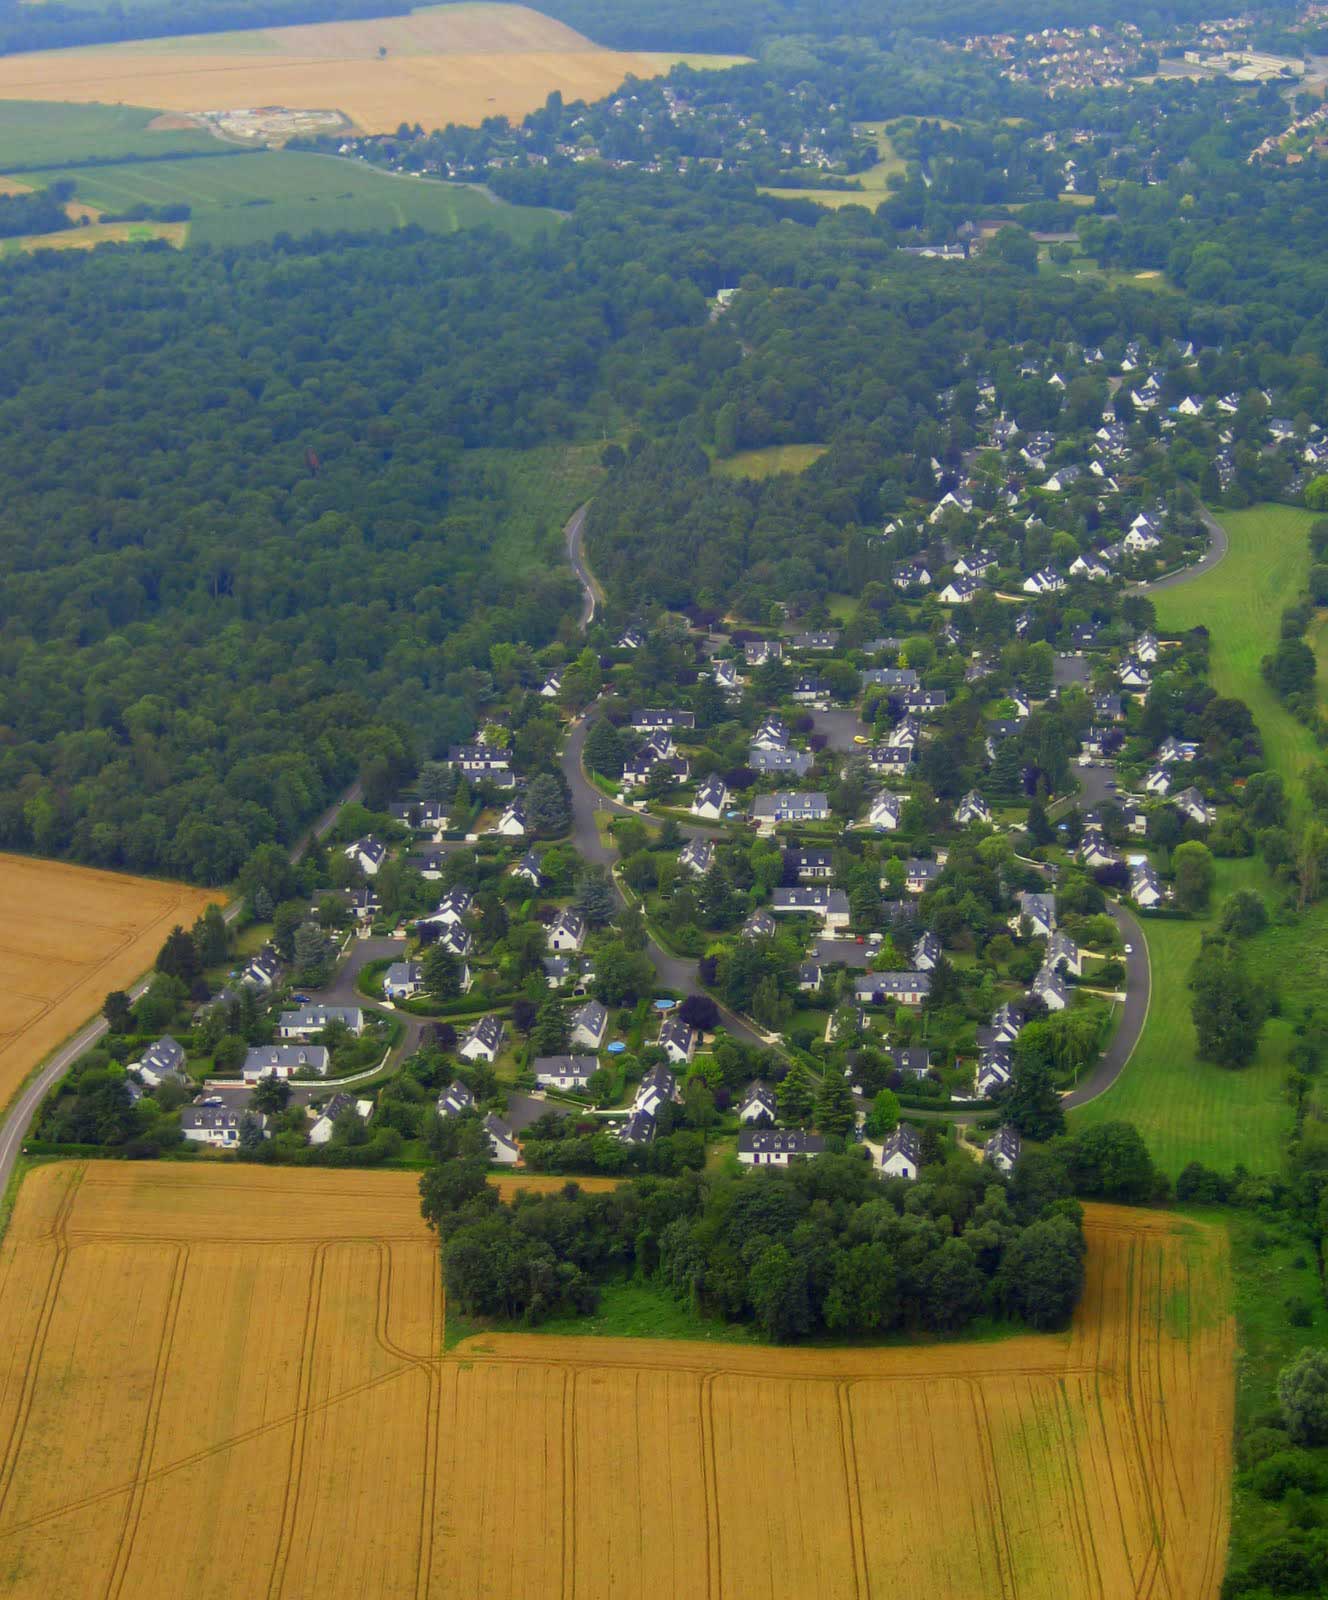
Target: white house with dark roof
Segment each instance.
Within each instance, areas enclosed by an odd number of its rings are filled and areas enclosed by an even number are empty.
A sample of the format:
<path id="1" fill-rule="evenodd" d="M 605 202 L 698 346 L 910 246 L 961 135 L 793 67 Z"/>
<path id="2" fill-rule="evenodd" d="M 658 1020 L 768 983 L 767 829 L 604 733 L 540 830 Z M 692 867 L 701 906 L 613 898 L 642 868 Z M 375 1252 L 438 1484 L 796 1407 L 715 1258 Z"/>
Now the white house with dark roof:
<path id="1" fill-rule="evenodd" d="M 880 1170 L 882 1177 L 899 1178 L 913 1180 L 917 1178 L 921 1162 L 921 1139 L 918 1130 L 907 1122 L 901 1122 L 896 1129 L 886 1140 L 882 1148 Z"/>
<path id="2" fill-rule="evenodd" d="M 439 902 L 437 909 L 427 916 L 419 919 L 421 924 L 451 925 L 462 921 L 469 913 L 473 905 L 473 894 L 468 889 L 458 886 L 450 890 Z"/>
<path id="3" fill-rule="evenodd" d="M 793 1159 L 811 1159 L 824 1151 L 824 1140 L 821 1136 L 802 1129 L 789 1129 L 745 1127 L 738 1134 L 737 1156 L 739 1163 L 745 1166 L 787 1166 Z"/>
<path id="4" fill-rule="evenodd" d="M 768 714 L 762 721 L 751 741 L 751 748 L 759 750 L 782 750 L 788 746 L 790 737 L 788 727 L 780 717 Z"/>
<path id="5" fill-rule="evenodd" d="M 730 796 L 726 785 L 721 777 L 713 773 L 699 783 L 690 809 L 694 815 L 710 820 L 720 820 L 730 805 Z"/>
<path id="6" fill-rule="evenodd" d="M 887 1005 L 921 1006 L 930 992 L 931 978 L 929 973 L 915 970 L 867 973 L 855 981 L 854 998 L 858 1005 L 879 1007 Z"/>
<path id="7" fill-rule="evenodd" d="M 303 1044 L 299 1045 L 267 1045 L 248 1048 L 242 1066 L 242 1075 L 245 1083 L 254 1084 L 266 1077 L 286 1080 L 300 1073 L 326 1076 L 330 1065 L 329 1052 L 325 1046 Z"/>
<path id="8" fill-rule="evenodd" d="M 781 822 L 810 822 L 827 820 L 830 813 L 828 799 L 823 791 L 778 791 L 773 794 L 757 796 L 752 803 L 751 814 L 759 826 L 772 827 Z"/>
<path id="9" fill-rule="evenodd" d="M 162 1082 L 169 1079 L 179 1082 L 187 1082 L 185 1049 L 171 1036 L 166 1035 L 152 1043 L 144 1052 L 138 1061 L 129 1063 L 128 1070 L 137 1072 L 145 1086 L 150 1089 L 159 1087 Z"/>
<path id="10" fill-rule="evenodd" d="M 514 877 L 520 877 L 535 889 L 541 888 L 542 878 L 539 854 L 532 848 L 526 852 L 511 870 Z"/>
<path id="11" fill-rule="evenodd" d="M 263 1137 L 270 1137 L 266 1114 L 232 1106 L 217 1096 L 182 1108 L 180 1115 L 181 1132 L 186 1139 L 220 1148 L 239 1148 L 243 1126 L 249 1122 L 257 1126 Z"/>
<path id="12" fill-rule="evenodd" d="M 387 853 L 386 846 L 371 833 L 345 847 L 343 854 L 367 876 L 375 876 L 385 861 Z"/>
<path id="13" fill-rule="evenodd" d="M 864 687 L 880 687 L 896 693 L 913 689 L 918 686 L 918 674 L 914 668 L 865 668 L 860 675 Z"/>
<path id="14" fill-rule="evenodd" d="M 308 1038 L 323 1031 L 331 1024 L 343 1024 L 351 1034 L 358 1036 L 363 1033 L 365 1022 L 363 1011 L 357 1006 L 346 1006 L 310 1004 L 297 1010 L 280 1012 L 277 1031 L 281 1039 L 299 1039 Z"/>
<path id="15" fill-rule="evenodd" d="M 536 1057 L 531 1064 L 537 1086 L 542 1089 L 554 1088 L 565 1091 L 585 1091 L 592 1076 L 598 1068 L 597 1058 L 592 1055 L 566 1055 Z"/>
<path id="16" fill-rule="evenodd" d="M 771 661 L 780 661 L 785 651 L 781 640 L 760 639 L 744 642 L 744 656 L 745 664 L 750 667 L 759 667 Z"/>
<path id="17" fill-rule="evenodd" d="M 954 821 L 962 827 L 973 823 L 990 824 L 992 819 L 990 810 L 981 794 L 975 789 L 967 792 L 960 801 L 954 812 Z"/>
<path id="18" fill-rule="evenodd" d="M 524 806 L 520 799 L 515 799 L 502 812 L 492 831 L 496 834 L 505 837 L 523 837 L 527 830 L 527 820 Z"/>
<path id="19" fill-rule="evenodd" d="M 830 630 L 808 631 L 794 635 L 789 642 L 793 650 L 815 652 L 833 652 L 837 647 L 840 636 L 838 630 Z"/>
<path id="20" fill-rule="evenodd" d="M 773 916 L 769 911 L 762 907 L 753 911 L 742 925 L 741 933 L 744 938 L 759 938 L 773 936 L 777 930 L 777 925 Z"/>
<path id="21" fill-rule="evenodd" d="M 905 803 L 905 796 L 883 789 L 871 800 L 866 821 L 868 826 L 883 831 L 895 831 L 899 825 Z"/>
<path id="22" fill-rule="evenodd" d="M 777 1098 L 774 1089 L 762 1079 L 755 1079 L 749 1084 L 739 1105 L 737 1115 L 740 1122 L 747 1125 L 764 1123 L 772 1126 L 778 1117 Z"/>
<path id="23" fill-rule="evenodd" d="M 520 1149 L 509 1125 L 491 1112 L 484 1119 L 483 1125 L 490 1142 L 491 1159 L 494 1163 L 504 1165 L 515 1165 L 520 1159 Z"/>
<path id="24" fill-rule="evenodd" d="M 966 605 L 972 603 L 983 591 L 983 586 L 977 578 L 955 575 L 938 592 L 938 598 L 944 605 Z"/>
<path id="25" fill-rule="evenodd" d="M 1211 826 L 1216 819 L 1216 811 L 1205 799 L 1196 786 L 1188 786 L 1172 797 L 1170 802 L 1184 818 L 1201 826 Z"/>
<path id="26" fill-rule="evenodd" d="M 1147 793 L 1159 796 L 1165 796 L 1169 791 L 1172 779 L 1170 771 L 1167 766 L 1159 764 L 1150 769 L 1144 778 L 1143 787 Z"/>
<path id="27" fill-rule="evenodd" d="M 511 768 L 509 751 L 500 747 L 476 742 L 453 747 L 449 755 L 450 763 L 468 778 L 490 781 L 510 776 Z"/>
<path id="28" fill-rule="evenodd" d="M 800 882 L 821 882 L 830 880 L 834 875 L 834 860 L 832 851 L 824 849 L 799 849 L 785 852 L 785 862 L 796 874 Z"/>
<path id="29" fill-rule="evenodd" d="M 819 916 L 826 930 L 848 927 L 851 915 L 848 899 L 844 891 L 832 889 L 822 884 L 775 888 L 772 892 L 771 909 L 775 915 L 790 915 L 805 914 Z"/>
<path id="30" fill-rule="evenodd" d="M 1063 964 L 1065 972 L 1074 977 L 1082 977 L 1083 967 L 1082 954 L 1077 944 L 1068 934 L 1058 931 L 1053 934 L 1048 941 L 1045 957 L 1045 964 L 1054 970 L 1060 970 Z"/>
<path id="31" fill-rule="evenodd" d="M 944 870 L 941 862 L 925 858 L 909 858 L 905 866 L 905 887 L 907 892 L 914 895 L 921 895 L 938 880 Z"/>
<path id="32" fill-rule="evenodd" d="M 384 996 L 391 1000 L 409 998 L 419 993 L 423 986 L 423 964 L 416 961 L 391 963 L 384 973 L 382 983 Z"/>
<path id="33" fill-rule="evenodd" d="M 902 706 L 907 713 L 919 716 L 932 715 L 944 709 L 948 703 L 948 692 L 942 689 L 932 690 L 917 688 L 905 691 L 901 697 Z"/>
<path id="34" fill-rule="evenodd" d="M 587 931 L 585 919 L 572 908 L 564 908 L 547 931 L 547 946 L 551 950 L 563 953 L 580 951 L 584 943 Z"/>
<path id="35" fill-rule="evenodd" d="M 444 1118 L 472 1110 L 475 1106 L 475 1098 L 469 1087 L 459 1080 L 453 1080 L 449 1087 L 439 1094 L 436 1104 L 437 1116 Z"/>
<path id="36" fill-rule="evenodd" d="M 1153 909 L 1165 900 L 1165 891 L 1155 870 L 1150 863 L 1144 862 L 1133 865 L 1131 871 L 1129 892 L 1132 899 L 1143 909 Z"/>
<path id="37" fill-rule="evenodd" d="M 695 728 L 695 714 L 691 711 L 672 708 L 643 708 L 632 713 L 631 725 L 636 732 L 641 734 L 685 732 Z"/>
<path id="38" fill-rule="evenodd" d="M 678 1101 L 677 1080 L 674 1072 L 664 1066 L 656 1066 L 646 1073 L 638 1087 L 633 1102 L 633 1110 L 656 1116 L 661 1105 Z"/>
<path id="39" fill-rule="evenodd" d="M 943 949 L 941 941 L 933 931 L 927 930 L 920 935 L 913 948 L 912 959 L 914 970 L 928 972 L 933 970 L 942 957 Z"/>
<path id="40" fill-rule="evenodd" d="M 678 861 L 681 867 L 697 876 L 703 876 L 712 870 L 715 864 L 715 848 L 712 840 L 705 838 L 694 838 L 687 841 L 679 852 Z"/>
<path id="41" fill-rule="evenodd" d="M 374 1102 L 370 1099 L 358 1100 L 350 1094 L 339 1093 L 332 1096 L 320 1111 L 309 1110 L 313 1120 L 307 1136 L 310 1144 L 321 1146 L 331 1141 L 338 1120 L 349 1113 L 366 1120 L 373 1114 Z"/>
<path id="42" fill-rule="evenodd" d="M 980 1050 L 976 1075 L 976 1093 L 981 1098 L 990 1098 L 1009 1083 L 1013 1069 L 1013 1051 L 1011 1045 L 998 1043 L 985 1046 Z"/>
<path id="43" fill-rule="evenodd" d="M 1008 1174 L 1020 1158 L 1022 1146 L 1021 1136 L 1013 1124 L 1003 1124 L 984 1145 L 984 1161 Z"/>
<path id="44" fill-rule="evenodd" d="M 634 1109 L 619 1128 L 618 1137 L 621 1142 L 634 1146 L 648 1144 L 653 1140 L 656 1128 L 656 1119 L 653 1114 L 647 1111 Z"/>
<path id="45" fill-rule="evenodd" d="M 251 957 L 239 980 L 242 985 L 257 990 L 269 989 L 275 984 L 280 972 L 280 964 L 276 952 L 269 946 L 265 946 L 261 951 Z"/>
<path id="46" fill-rule="evenodd" d="M 569 1019 L 569 1036 L 571 1044 L 595 1052 L 601 1048 L 608 1028 L 609 1015 L 605 1006 L 596 1000 L 590 999 L 572 1013 Z"/>
<path id="47" fill-rule="evenodd" d="M 1026 924 L 1028 937 L 1047 938 L 1055 931 L 1057 925 L 1054 894 L 1022 892 L 1016 896 L 1017 908 L 1009 921 L 1012 932 L 1024 934 Z"/>
<path id="48" fill-rule="evenodd" d="M 1030 987 L 1030 994 L 1043 1001 L 1049 1010 L 1054 1012 L 1063 1010 L 1070 1004 L 1070 990 L 1064 979 L 1052 968 L 1044 964 L 1035 976 Z"/>
<path id="49" fill-rule="evenodd" d="M 657 1042 L 666 1053 L 671 1063 L 676 1065 L 689 1064 L 695 1052 L 697 1037 L 695 1030 L 678 1015 L 674 1014 L 667 1017 L 661 1026 Z"/>
<path id="50" fill-rule="evenodd" d="M 457 1048 L 457 1055 L 470 1062 L 481 1061 L 492 1064 L 502 1050 L 505 1030 L 502 1020 L 494 1014 L 487 1014 L 474 1022 L 463 1037 Z"/>
<path id="51" fill-rule="evenodd" d="M 814 961 L 808 961 L 800 964 L 797 977 L 797 985 L 800 991 L 810 993 L 819 992 L 823 979 L 822 967 Z"/>
<path id="52" fill-rule="evenodd" d="M 809 752 L 788 748 L 777 748 L 769 749 L 753 746 L 749 748 L 746 764 L 758 773 L 788 774 L 794 777 L 805 777 L 814 764 L 814 759 Z"/>

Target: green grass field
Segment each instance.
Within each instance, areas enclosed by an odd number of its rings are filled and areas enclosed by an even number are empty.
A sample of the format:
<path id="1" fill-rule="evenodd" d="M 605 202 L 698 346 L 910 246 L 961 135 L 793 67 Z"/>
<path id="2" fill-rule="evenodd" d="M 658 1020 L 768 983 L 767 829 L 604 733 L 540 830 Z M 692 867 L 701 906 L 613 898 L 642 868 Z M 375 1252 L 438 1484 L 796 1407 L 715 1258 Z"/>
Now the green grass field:
<path id="1" fill-rule="evenodd" d="M 715 462 L 713 469 L 716 473 L 731 477 L 761 479 L 771 477 L 781 473 L 800 473 L 825 453 L 826 446 L 815 444 L 790 444 L 738 452 L 732 456 Z"/>
<path id="2" fill-rule="evenodd" d="M 882 123 L 855 125 L 855 133 L 874 138 L 880 159 L 871 167 L 855 175 L 862 187 L 857 191 L 762 187 L 759 192 L 787 199 L 808 199 L 826 208 L 837 209 L 850 205 L 859 205 L 874 210 L 886 197 L 889 192 L 887 180 L 891 174 L 906 172 L 907 163 L 896 151 L 888 131 Z"/>
<path id="3" fill-rule="evenodd" d="M 149 131 L 149 125 L 158 115 L 157 111 L 137 107 L 0 100 L 0 173 L 95 160 L 116 160 L 165 155 L 177 151 L 215 153 L 220 147 L 216 137 L 200 128 Z"/>
<path id="4" fill-rule="evenodd" d="M 73 179 L 78 200 L 114 213 L 142 203 L 158 206 L 182 202 L 192 207 L 189 242 L 234 246 L 264 241 L 284 232 L 297 235 L 316 231 L 391 229 L 414 223 L 430 231 L 447 233 L 488 223 L 526 239 L 555 220 L 549 211 L 501 205 L 474 189 L 425 180 L 400 178 L 340 159 L 301 152 L 265 151 L 176 161 L 73 168 L 43 176 Z"/>
<path id="5" fill-rule="evenodd" d="M 1300 796 L 1302 772 L 1321 757 L 1310 730 L 1291 716 L 1261 678 L 1260 662 L 1277 644 L 1281 612 L 1304 590 L 1309 564 L 1307 533 L 1314 516 L 1306 511 L 1278 505 L 1262 505 L 1248 510 L 1224 513 L 1221 520 L 1230 537 L 1230 553 L 1214 568 L 1192 582 L 1153 596 L 1160 631 L 1179 631 L 1203 623 L 1211 635 L 1210 678 L 1217 692 L 1242 699 L 1249 706 L 1263 739 L 1268 767 L 1281 773 L 1291 794 Z"/>
<path id="6" fill-rule="evenodd" d="M 1292 1112 L 1281 1091 L 1291 1024 L 1278 1018 L 1267 1024 L 1255 1064 L 1235 1073 L 1197 1059 L 1187 976 L 1209 922 L 1155 921 L 1144 919 L 1153 979 L 1149 1013 L 1135 1052 L 1118 1080 L 1104 1095 L 1070 1114 L 1071 1130 L 1107 1120 L 1129 1120 L 1139 1128 L 1159 1166 L 1174 1177 L 1188 1161 L 1197 1160 L 1227 1172 L 1239 1162 L 1256 1171 L 1271 1172 L 1280 1167 L 1283 1140 L 1292 1126 Z M 1225 897 L 1241 886 L 1266 890 L 1266 875 L 1259 860 L 1220 861 L 1212 911 L 1218 913 Z M 1274 928 L 1248 944 L 1250 964 L 1258 972 L 1278 959 L 1273 941 L 1304 930 Z M 1269 955 L 1259 948 L 1267 940 Z"/>

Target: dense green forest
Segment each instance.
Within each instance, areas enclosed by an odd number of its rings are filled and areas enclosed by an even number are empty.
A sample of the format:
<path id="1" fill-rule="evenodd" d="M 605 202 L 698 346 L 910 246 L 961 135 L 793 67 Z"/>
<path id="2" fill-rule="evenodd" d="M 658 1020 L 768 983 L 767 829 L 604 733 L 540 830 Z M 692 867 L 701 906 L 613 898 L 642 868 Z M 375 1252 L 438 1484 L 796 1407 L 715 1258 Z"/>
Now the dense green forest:
<path id="1" fill-rule="evenodd" d="M 45 257 L 5 268 L 0 522 L 4 748 L 0 756 L 0 837 L 6 845 L 225 882 L 259 841 L 287 838 L 356 773 L 372 779 L 377 801 L 425 756 L 469 733 L 492 644 L 548 642 L 572 608 L 573 578 L 536 546 L 518 567 L 492 560 L 510 500 L 502 472 L 467 455 L 467 446 L 523 447 L 568 437 L 622 339 L 645 352 L 700 314 L 697 289 L 645 276 L 608 252 L 580 254 L 576 235 L 524 255 L 493 234 L 283 246 L 236 255 L 114 254 L 95 261 Z"/>
<path id="2" fill-rule="evenodd" d="M 782 1343 L 820 1334 L 877 1338 L 899 1329 L 954 1335 L 982 1314 L 1013 1317 L 1042 1329 L 1065 1325 L 1083 1287 L 1082 1217 L 1064 1170 L 1053 1161 L 1028 1166 L 1028 1181 L 1010 1189 L 989 1169 L 943 1147 L 916 1182 L 883 1183 L 862 1150 L 795 1164 L 784 1173 L 752 1171 L 737 1177 L 688 1174 L 675 1178 L 637 1178 L 606 1194 L 583 1194 L 572 1184 L 556 1195 L 517 1194 L 510 1205 L 501 1203 L 482 1161 L 452 1162 L 432 1168 L 421 1181 L 422 1210 L 440 1236 L 448 1300 L 465 1314 L 537 1323 L 560 1312 L 593 1310 L 601 1282 L 632 1272 L 655 1278 L 680 1299 L 719 1319 L 753 1321 L 764 1337 Z"/>
<path id="3" fill-rule="evenodd" d="M 946 0 L 926 5 L 917 0 L 741 0 L 721 8 L 696 0 L 662 9 L 634 0 L 554 0 L 542 8 L 603 44 L 625 49 L 663 50 L 675 48 L 756 54 L 773 39 L 803 35 L 818 39 L 852 38 L 890 44 L 901 35 L 916 34 L 943 37 L 1125 21 L 1160 23 L 1208 16 L 1212 9 L 1200 0 L 1169 0 L 1161 5 L 1145 0 L 1108 0 L 1092 5 L 1053 0 Z"/>

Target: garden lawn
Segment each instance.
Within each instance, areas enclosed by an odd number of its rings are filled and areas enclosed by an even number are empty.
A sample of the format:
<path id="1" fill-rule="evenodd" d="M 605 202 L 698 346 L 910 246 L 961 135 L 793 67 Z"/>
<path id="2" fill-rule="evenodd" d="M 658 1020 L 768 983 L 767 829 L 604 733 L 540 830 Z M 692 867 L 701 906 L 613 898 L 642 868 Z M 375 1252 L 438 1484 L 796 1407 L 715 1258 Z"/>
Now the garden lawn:
<path id="1" fill-rule="evenodd" d="M 1191 1160 L 1229 1172 L 1239 1162 L 1253 1171 L 1272 1172 L 1280 1167 L 1283 1140 L 1292 1126 L 1292 1110 L 1281 1089 L 1292 1032 L 1289 1021 L 1274 1018 L 1266 1026 L 1255 1063 L 1243 1071 L 1229 1071 L 1197 1059 L 1187 979 L 1202 937 L 1212 922 L 1152 920 L 1141 918 L 1147 936 L 1152 976 L 1150 1007 L 1142 1035 L 1124 1071 L 1111 1088 L 1095 1100 L 1069 1114 L 1071 1132 L 1102 1121 L 1127 1120 L 1137 1125 L 1158 1165 L 1173 1177 Z M 1267 894 L 1266 877 L 1258 861 L 1220 861 L 1212 911 L 1216 917 L 1226 896 L 1241 887 L 1254 887 Z M 1277 927 L 1247 946 L 1251 968 L 1258 974 L 1269 966 L 1260 946 L 1299 931 Z"/>
<path id="2" fill-rule="evenodd" d="M 1224 513 L 1221 520 L 1230 538 L 1229 553 L 1215 568 L 1188 583 L 1153 596 L 1159 632 L 1179 632 L 1202 623 L 1210 632 L 1210 679 L 1217 693 L 1241 699 L 1248 705 L 1262 736 L 1268 767 L 1282 775 L 1293 798 L 1302 797 L 1302 772 L 1320 759 L 1311 731 L 1291 716 L 1264 681 L 1260 669 L 1261 660 L 1277 646 L 1282 609 L 1297 600 L 1305 587 L 1310 562 L 1307 536 L 1313 513 L 1280 505 L 1263 505 L 1243 511 Z"/>

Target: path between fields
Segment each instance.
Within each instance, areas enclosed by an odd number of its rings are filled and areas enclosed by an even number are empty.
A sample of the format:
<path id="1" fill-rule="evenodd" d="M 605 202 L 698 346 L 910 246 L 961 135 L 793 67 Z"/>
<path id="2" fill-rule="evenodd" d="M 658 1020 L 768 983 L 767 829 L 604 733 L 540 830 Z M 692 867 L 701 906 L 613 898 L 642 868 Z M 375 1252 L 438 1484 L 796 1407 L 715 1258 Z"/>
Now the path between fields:
<path id="1" fill-rule="evenodd" d="M 90 1022 L 55 1052 L 26 1083 L 13 1101 L 0 1129 L 0 1197 L 5 1192 L 24 1141 L 46 1095 L 75 1061 L 105 1035 L 108 1027 L 103 1017 Z M 290 852 L 292 862 L 298 861 L 314 838 L 320 838 L 330 831 L 343 807 L 360 798 L 361 789 L 358 780 L 315 821 Z M 139 998 L 148 986 L 149 978 L 144 977 L 128 991 L 132 999 Z M 239 915 L 242 903 L 237 900 L 223 910 L 229 924 Z"/>

